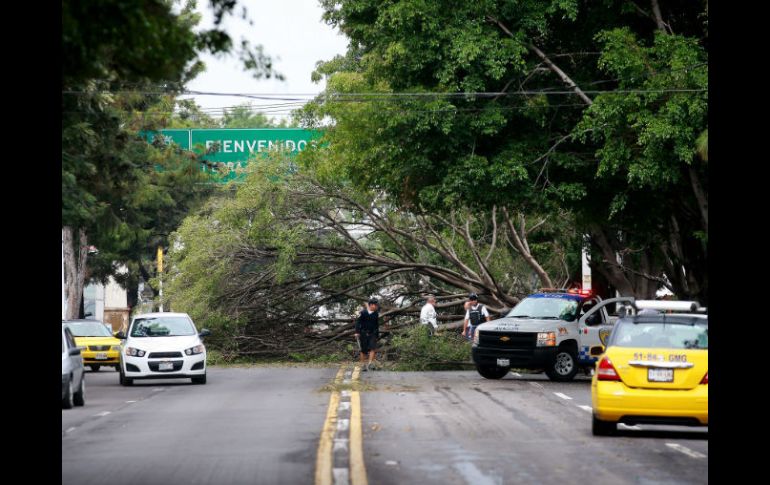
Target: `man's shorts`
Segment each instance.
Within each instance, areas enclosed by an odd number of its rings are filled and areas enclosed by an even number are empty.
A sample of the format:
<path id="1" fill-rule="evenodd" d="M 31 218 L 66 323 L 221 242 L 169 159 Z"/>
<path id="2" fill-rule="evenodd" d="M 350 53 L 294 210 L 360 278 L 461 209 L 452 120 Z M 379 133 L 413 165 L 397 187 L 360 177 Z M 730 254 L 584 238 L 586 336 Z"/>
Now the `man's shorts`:
<path id="1" fill-rule="evenodd" d="M 366 353 L 372 351 L 377 350 L 377 344 L 378 336 L 375 332 L 374 334 L 361 334 L 360 339 L 361 348 L 361 352 Z"/>

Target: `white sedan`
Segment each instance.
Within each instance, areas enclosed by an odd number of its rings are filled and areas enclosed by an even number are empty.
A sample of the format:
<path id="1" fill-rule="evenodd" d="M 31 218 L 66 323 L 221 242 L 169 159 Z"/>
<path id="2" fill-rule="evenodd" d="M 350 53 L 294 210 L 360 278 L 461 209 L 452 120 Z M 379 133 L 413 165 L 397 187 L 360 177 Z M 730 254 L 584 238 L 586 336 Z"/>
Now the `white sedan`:
<path id="1" fill-rule="evenodd" d="M 194 384 L 206 384 L 206 350 L 201 338 L 210 334 L 209 330 L 203 328 L 199 334 L 192 320 L 186 313 L 163 312 L 136 315 L 132 320 L 127 333 L 119 332 L 116 336 L 123 341 L 119 368 L 121 385 L 129 386 L 137 379 L 157 379 L 190 378 Z"/>

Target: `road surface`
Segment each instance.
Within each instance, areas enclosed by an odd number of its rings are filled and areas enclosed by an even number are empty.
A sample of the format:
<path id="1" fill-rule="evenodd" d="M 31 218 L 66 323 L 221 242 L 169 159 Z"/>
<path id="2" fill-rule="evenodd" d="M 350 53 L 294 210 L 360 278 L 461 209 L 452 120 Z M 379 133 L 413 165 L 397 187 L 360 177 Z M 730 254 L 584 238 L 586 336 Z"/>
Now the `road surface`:
<path id="1" fill-rule="evenodd" d="M 339 467 L 353 467 L 356 443 L 361 450 L 363 476 L 369 484 L 507 484 L 588 482 L 594 484 L 708 483 L 708 429 L 652 426 L 622 427 L 619 437 L 595 437 L 591 436 L 590 381 L 583 376 L 570 383 L 552 383 L 542 375 L 510 374 L 500 381 L 484 380 L 474 371 L 425 372 L 418 373 L 377 371 L 357 374 L 348 366 L 323 368 L 256 367 L 250 368 L 210 368 L 207 385 L 192 385 L 186 381 L 149 381 L 121 388 L 116 371 L 87 372 L 87 406 L 62 411 L 62 485 L 195 484 L 314 484 L 323 429 L 328 431 L 334 447 L 335 483 L 344 483 L 355 478 Z M 348 387 L 329 387 L 336 378 L 346 380 Z M 335 390 L 349 388 L 352 373 L 357 392 Z M 362 441 L 353 438 L 358 420 Z"/>

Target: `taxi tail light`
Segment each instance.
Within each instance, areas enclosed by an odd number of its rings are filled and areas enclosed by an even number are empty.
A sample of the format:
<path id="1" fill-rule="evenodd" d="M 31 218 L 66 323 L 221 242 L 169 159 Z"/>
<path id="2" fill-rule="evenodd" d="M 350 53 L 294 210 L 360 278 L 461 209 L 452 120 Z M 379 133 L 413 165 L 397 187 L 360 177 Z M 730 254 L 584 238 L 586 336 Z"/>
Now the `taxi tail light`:
<path id="1" fill-rule="evenodd" d="M 608 381 L 620 381 L 620 378 L 615 368 L 608 357 L 604 357 L 600 362 L 598 367 L 597 376 L 597 380 Z"/>
<path id="2" fill-rule="evenodd" d="M 707 372 L 700 383 L 701 384 L 708 384 L 708 372 Z"/>

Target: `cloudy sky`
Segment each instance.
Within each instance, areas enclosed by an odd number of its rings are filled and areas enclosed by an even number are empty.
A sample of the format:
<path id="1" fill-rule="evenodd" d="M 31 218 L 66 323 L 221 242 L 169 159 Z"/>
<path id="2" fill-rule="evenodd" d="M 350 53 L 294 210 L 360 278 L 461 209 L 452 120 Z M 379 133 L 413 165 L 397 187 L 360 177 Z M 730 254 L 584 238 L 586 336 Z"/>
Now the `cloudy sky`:
<path id="1" fill-rule="evenodd" d="M 318 60 L 328 60 L 346 51 L 347 39 L 321 20 L 322 10 L 317 0 L 241 0 L 236 8 L 238 15 L 227 17 L 222 24 L 233 39 L 235 45 L 240 45 L 240 39 L 245 37 L 253 44 L 262 44 L 264 52 L 273 58 L 275 69 L 285 76 L 285 81 L 269 80 L 256 80 L 243 70 L 241 63 L 236 56 L 216 57 L 207 54 L 203 59 L 208 69 L 187 85 L 189 90 L 205 92 L 293 94 L 319 93 L 324 87 L 324 80 L 317 84 L 311 81 L 310 76 Z M 249 103 L 256 105 L 273 105 L 287 101 L 269 101 L 227 96 L 194 96 L 198 104 L 215 114 L 218 108 Z M 204 17 L 199 27 L 206 28 L 213 25 L 213 16 L 206 0 L 198 0 L 198 10 Z M 240 19 L 240 6 L 245 6 L 254 25 L 250 26 L 247 20 Z M 286 108 L 272 108 L 274 115 L 287 112 Z"/>

